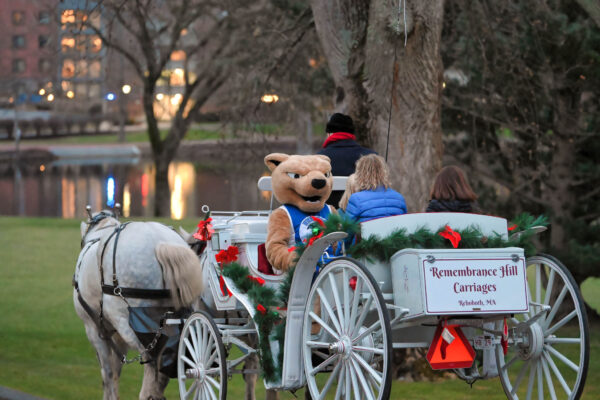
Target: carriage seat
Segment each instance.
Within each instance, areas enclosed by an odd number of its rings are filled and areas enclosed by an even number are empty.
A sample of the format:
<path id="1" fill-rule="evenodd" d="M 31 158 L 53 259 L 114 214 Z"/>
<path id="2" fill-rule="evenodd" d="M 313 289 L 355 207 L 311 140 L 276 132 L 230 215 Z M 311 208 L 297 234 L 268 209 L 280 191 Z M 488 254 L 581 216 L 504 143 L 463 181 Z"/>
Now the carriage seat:
<path id="1" fill-rule="evenodd" d="M 499 217 L 476 214 L 462 213 L 439 212 L 437 213 L 414 213 L 376 219 L 361 223 L 362 238 L 366 238 L 374 235 L 381 237 L 385 237 L 389 235 L 395 230 L 405 228 L 407 233 L 411 233 L 422 227 L 435 231 L 446 225 L 450 226 L 453 230 L 459 230 L 474 226 L 478 229 L 485 235 L 499 234 L 504 239 L 508 238 L 507 220 Z"/>

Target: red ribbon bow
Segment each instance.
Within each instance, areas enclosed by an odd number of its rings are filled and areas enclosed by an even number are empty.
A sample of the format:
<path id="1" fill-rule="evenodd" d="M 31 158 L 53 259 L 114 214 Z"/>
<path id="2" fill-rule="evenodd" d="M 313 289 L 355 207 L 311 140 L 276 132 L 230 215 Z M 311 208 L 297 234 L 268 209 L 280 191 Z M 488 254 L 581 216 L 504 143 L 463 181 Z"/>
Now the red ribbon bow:
<path id="1" fill-rule="evenodd" d="M 262 304 L 258 304 L 256 307 L 257 311 L 258 311 L 262 314 L 265 315 L 266 313 L 266 309 Z"/>
<path id="2" fill-rule="evenodd" d="M 265 280 L 259 277 L 251 276 L 253 275 L 248 275 L 247 278 L 255 282 L 261 286 L 263 286 L 265 282 Z"/>
<path id="3" fill-rule="evenodd" d="M 215 232 L 211 224 L 212 218 L 211 219 L 210 217 L 205 220 L 200 221 L 198 224 L 198 231 L 192 235 L 194 236 L 193 237 L 199 240 L 206 241 L 210 240 L 212 236 L 212 232 L 213 234 Z"/>
<path id="4" fill-rule="evenodd" d="M 508 350 L 508 326 L 506 320 L 506 318 L 504 318 L 503 325 L 503 329 L 501 339 L 501 345 L 503 350 L 503 354 L 506 355 Z"/>
<path id="5" fill-rule="evenodd" d="M 517 225 L 515 224 L 511 225 L 513 226 L 508 227 L 508 231 L 512 231 L 516 229 L 517 227 Z"/>
<path id="6" fill-rule="evenodd" d="M 235 246 L 230 246 L 226 249 L 228 250 L 222 250 L 214 256 L 219 264 L 228 264 L 233 262 L 237 260 L 237 255 L 238 257 L 239 252 L 238 248 Z"/>
<path id="7" fill-rule="evenodd" d="M 448 239 L 451 243 L 454 248 L 457 248 L 461 240 L 461 237 L 459 233 L 453 230 L 447 225 L 446 224 L 445 229 L 445 230 L 439 233 L 439 235 L 446 239 Z"/>

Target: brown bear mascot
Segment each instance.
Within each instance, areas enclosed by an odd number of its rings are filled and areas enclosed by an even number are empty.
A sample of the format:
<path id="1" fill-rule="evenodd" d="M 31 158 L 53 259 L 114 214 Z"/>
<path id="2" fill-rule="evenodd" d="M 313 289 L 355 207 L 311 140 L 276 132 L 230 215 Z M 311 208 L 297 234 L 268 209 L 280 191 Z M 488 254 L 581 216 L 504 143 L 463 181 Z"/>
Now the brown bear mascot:
<path id="1" fill-rule="evenodd" d="M 298 242 L 306 242 L 311 236 L 311 227 L 314 223 L 313 216 L 325 220 L 332 211 L 325 203 L 331 193 L 333 184 L 330 160 L 326 155 L 290 155 L 279 153 L 273 153 L 266 156 L 264 160 L 271 173 L 272 190 L 276 199 L 283 205 L 274 211 L 269 218 L 267 230 L 266 252 L 267 258 L 273 267 L 276 274 L 281 274 L 293 266 L 295 254 L 288 249 Z"/>

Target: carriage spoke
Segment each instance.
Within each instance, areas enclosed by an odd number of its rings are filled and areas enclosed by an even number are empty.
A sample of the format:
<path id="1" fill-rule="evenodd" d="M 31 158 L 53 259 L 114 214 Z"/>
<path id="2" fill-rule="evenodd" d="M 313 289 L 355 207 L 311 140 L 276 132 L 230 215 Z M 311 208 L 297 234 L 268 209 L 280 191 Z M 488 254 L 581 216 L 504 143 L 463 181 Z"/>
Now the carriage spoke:
<path id="1" fill-rule="evenodd" d="M 198 381 L 194 380 L 193 384 L 191 385 L 189 389 L 184 395 L 184 396 L 186 399 L 194 392 L 197 387 Z"/>
<path id="2" fill-rule="evenodd" d="M 538 362 L 537 371 L 537 378 L 538 388 L 537 386 L 538 392 L 538 400 L 544 400 L 543 387 L 543 381 L 542 368 L 540 364 Z"/>
<path id="3" fill-rule="evenodd" d="M 540 358 L 540 359 L 543 369 L 544 374 L 549 392 L 552 399 L 553 400 L 557 400 L 552 379 L 550 375 L 550 372 L 545 358 Z"/>
<path id="4" fill-rule="evenodd" d="M 346 374 L 345 381 L 345 399 L 347 400 L 351 400 L 351 381 L 349 367 L 345 362 L 345 370 Z"/>
<path id="5" fill-rule="evenodd" d="M 309 314 L 310 317 L 320 325 L 330 334 L 337 340 L 339 340 L 339 335 L 326 323 L 317 315 L 315 313 L 311 311 Z"/>
<path id="6" fill-rule="evenodd" d="M 353 335 L 359 330 L 367 315 L 371 306 L 373 301 L 373 297 L 369 296 L 365 304 L 363 304 L 363 308 L 361 310 L 359 317 L 354 326 L 352 330 L 351 335 Z M 360 294 L 357 295 L 360 296 Z"/>
<path id="7" fill-rule="evenodd" d="M 337 354 L 333 354 L 335 355 L 332 355 L 316 367 L 311 370 L 310 373 L 313 376 L 317 373 L 324 369 L 327 366 L 333 361 L 337 359 L 339 355 Z"/>
<path id="8" fill-rule="evenodd" d="M 566 294 L 569 288 L 565 285 L 561 291 L 554 304 L 550 312 L 545 321 L 544 328 L 550 327 L 549 326 L 558 310 L 559 309 Z"/>
<path id="9" fill-rule="evenodd" d="M 181 359 L 191 367 L 196 369 L 197 363 L 195 363 L 184 355 L 181 355 Z"/>
<path id="10" fill-rule="evenodd" d="M 212 365 L 215 359 L 218 355 L 218 350 L 215 346 L 215 349 L 210 356 L 210 357 L 206 363 L 204 365 L 208 367 Z"/>
<path id="11" fill-rule="evenodd" d="M 206 348 L 207 350 L 207 345 L 208 339 L 213 336 L 210 334 L 208 326 L 207 326 L 203 324 L 196 320 L 197 324 L 200 324 L 200 328 L 197 333 L 198 333 L 198 340 L 202 345 L 201 351 L 205 351 Z M 199 353 L 199 357 L 200 359 L 200 355 Z"/>
<path id="12" fill-rule="evenodd" d="M 555 270 L 551 269 L 550 275 L 548 279 L 548 283 L 546 288 L 546 292 L 543 304 L 547 305 L 549 302 L 550 298 L 553 288 L 554 279 L 555 275 Z"/>
<path id="13" fill-rule="evenodd" d="M 220 388 L 220 384 L 215 379 L 210 376 L 206 375 L 208 376 L 205 376 L 206 381 L 208 382 L 215 387 L 215 388 L 219 390 Z"/>
<path id="14" fill-rule="evenodd" d="M 541 273 L 542 265 L 540 264 L 536 264 L 535 269 L 535 277 L 536 283 L 535 281 L 536 287 L 536 303 L 540 303 L 541 299 Z"/>
<path id="15" fill-rule="evenodd" d="M 318 293 L 320 297 L 321 303 L 323 305 L 335 327 L 339 333 L 343 332 L 341 325 L 341 323 L 338 319 L 326 298 L 325 294 L 321 288 L 317 288 L 317 293 Z"/>
<path id="16" fill-rule="evenodd" d="M 557 344 L 561 343 L 566 344 L 581 344 L 582 340 L 581 338 L 563 338 L 553 337 L 549 337 L 545 339 L 545 343 L 550 344 Z"/>
<path id="17" fill-rule="evenodd" d="M 217 398 L 214 392 L 208 385 L 203 385 L 204 389 L 208 395 L 207 398 L 209 397 L 212 400 L 217 400 Z"/>
<path id="18" fill-rule="evenodd" d="M 522 380 L 524 377 L 527 370 L 530 365 L 530 360 L 527 360 L 523 365 L 516 379 L 512 389 L 511 392 L 512 395 L 515 395 L 517 390 L 520 385 Z"/>
<path id="19" fill-rule="evenodd" d="M 309 347 L 314 348 L 328 348 L 330 343 L 311 341 L 307 341 L 306 343 Z"/>
<path id="20" fill-rule="evenodd" d="M 561 385 L 563 389 L 569 398 L 571 395 L 571 391 L 569 387 L 564 378 L 558 369 L 548 352 L 544 352 L 543 354 L 546 359 L 549 366 Z"/>
<path id="21" fill-rule="evenodd" d="M 207 368 L 211 365 L 206 362 L 208 358 L 215 343 L 214 344 L 214 339 L 212 335 L 207 335 L 209 336 L 207 346 L 202 348 L 203 353 L 202 356 L 203 361 L 205 364 Z"/>
<path id="22" fill-rule="evenodd" d="M 384 349 L 367 347 L 363 346 L 352 346 L 353 351 L 370 352 L 376 354 L 383 355 L 384 353 Z"/>
<path id="23" fill-rule="evenodd" d="M 352 368 L 353 368 L 357 376 L 362 387 L 363 391 L 368 399 L 373 399 L 373 394 L 374 394 L 371 390 L 370 386 L 369 386 L 361 369 L 357 363 L 354 359 L 351 359 L 352 364 Z"/>
<path id="24" fill-rule="evenodd" d="M 364 337 L 369 334 L 376 329 L 381 326 L 381 320 L 377 320 L 377 321 L 373 323 L 370 327 L 365 330 L 356 337 L 351 340 L 353 344 L 358 342 Z"/>
<path id="25" fill-rule="evenodd" d="M 358 305 L 360 298 L 360 293 L 361 295 L 363 281 L 359 279 L 358 275 L 355 289 L 353 295 L 352 304 L 350 312 L 350 315 L 348 327 L 348 332 L 352 332 L 355 327 L 354 320 L 356 319 L 356 315 L 358 311 Z"/>
<path id="26" fill-rule="evenodd" d="M 324 399 L 326 395 L 330 389 L 341 368 L 343 364 L 343 362 L 339 362 L 334 368 L 328 379 L 325 384 L 322 391 L 319 396 L 319 399 Z M 339 390 L 341 383 L 342 382 L 338 382 L 338 390 Z M 336 399 L 337 397 L 337 390 L 336 392 Z"/>
<path id="27" fill-rule="evenodd" d="M 200 360 L 200 354 L 199 341 L 197 340 L 196 331 L 192 325 L 190 325 L 189 330 L 189 335 L 191 338 L 194 350 L 195 357 L 194 360 Z"/>
<path id="28" fill-rule="evenodd" d="M 372 367 L 359 355 L 353 352 L 352 356 L 360 365 L 360 366 L 368 372 L 373 378 L 377 382 L 378 386 L 382 384 L 382 374 L 381 374 Z"/>
<path id="29" fill-rule="evenodd" d="M 341 399 L 342 391 L 342 390 L 345 386 L 345 380 L 344 382 L 345 376 L 345 367 L 343 362 L 339 362 L 341 363 L 337 364 L 341 366 L 341 371 L 343 371 L 339 374 L 340 376 L 336 390 L 335 397 L 334 395 L 334 400 L 336 400 Z M 319 398 L 321 399 L 324 397 L 322 396 Z"/>
<path id="30" fill-rule="evenodd" d="M 559 329 L 572 319 L 574 317 L 577 315 L 577 310 L 575 309 L 556 324 L 551 328 L 546 331 L 545 334 L 547 336 L 554 333 L 555 331 Z"/>
<path id="31" fill-rule="evenodd" d="M 552 347 L 548 345 L 544 345 L 544 348 L 557 358 L 576 372 L 579 372 L 579 367 L 565 356 Z"/>
<path id="32" fill-rule="evenodd" d="M 220 375 L 221 370 L 218 366 L 217 368 L 214 368 L 206 369 L 205 372 L 207 376 L 216 376 Z"/>
<path id="33" fill-rule="evenodd" d="M 535 377 L 537 368 L 537 363 L 532 363 L 530 370 L 527 389 L 526 397 L 526 400 L 531 400 L 531 397 L 535 381 Z"/>
<path id="34" fill-rule="evenodd" d="M 351 360 L 347 360 L 347 366 L 350 372 L 351 381 L 355 399 L 357 400 L 361 400 L 360 392 L 360 388 L 358 384 L 358 379 L 356 375 L 356 372 L 353 367 Z"/>
<path id="35" fill-rule="evenodd" d="M 517 355 L 515 355 L 511 360 L 502 367 L 503 370 L 507 370 L 510 366 L 518 360 L 519 356 Z"/>
<path id="36" fill-rule="evenodd" d="M 328 274 L 328 278 L 336 307 L 337 309 L 338 319 L 341 327 L 345 326 L 345 320 L 344 311 L 340 302 L 339 296 L 338 289 L 335 282 L 334 274 Z M 339 333 L 343 332 L 341 329 Z"/>
<path id="37" fill-rule="evenodd" d="M 183 339 L 186 347 L 193 359 L 196 364 L 198 364 L 199 363 L 196 352 L 194 350 L 187 337 Z"/>
<path id="38" fill-rule="evenodd" d="M 350 306 L 349 291 L 350 290 L 349 283 L 348 272 L 346 268 L 344 268 L 342 274 L 343 299 L 344 303 L 343 302 L 344 308 L 345 319 L 343 324 L 341 324 L 344 332 L 348 332 L 350 323 L 350 310 L 347 308 Z"/>

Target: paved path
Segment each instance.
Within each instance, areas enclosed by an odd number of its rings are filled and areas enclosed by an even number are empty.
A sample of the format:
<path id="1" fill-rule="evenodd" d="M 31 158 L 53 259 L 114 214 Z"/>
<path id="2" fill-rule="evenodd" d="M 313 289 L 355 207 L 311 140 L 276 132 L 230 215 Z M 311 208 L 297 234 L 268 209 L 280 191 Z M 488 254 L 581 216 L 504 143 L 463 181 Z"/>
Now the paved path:
<path id="1" fill-rule="evenodd" d="M 0 400 L 45 400 L 45 399 L 38 397 L 22 392 L 4 387 L 0 386 Z"/>

